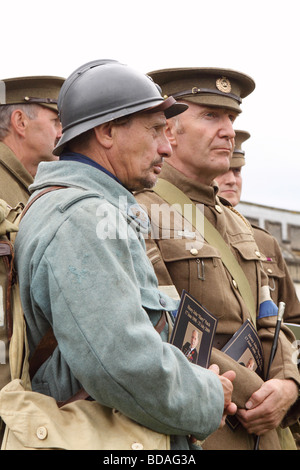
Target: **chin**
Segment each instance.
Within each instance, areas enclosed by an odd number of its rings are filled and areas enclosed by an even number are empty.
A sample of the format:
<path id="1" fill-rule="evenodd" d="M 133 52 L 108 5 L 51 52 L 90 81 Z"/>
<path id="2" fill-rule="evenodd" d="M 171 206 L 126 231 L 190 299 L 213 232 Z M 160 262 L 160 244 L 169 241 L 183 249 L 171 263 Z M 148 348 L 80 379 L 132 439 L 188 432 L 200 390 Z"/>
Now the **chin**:
<path id="1" fill-rule="evenodd" d="M 234 208 L 239 202 L 237 199 L 233 198 L 228 198 L 229 202 L 231 203 Z"/>
<path id="2" fill-rule="evenodd" d="M 150 189 L 154 187 L 157 181 L 157 178 L 153 179 L 144 179 L 139 181 L 134 184 L 130 185 L 127 186 L 127 189 L 131 191 L 140 191 L 144 189 Z"/>

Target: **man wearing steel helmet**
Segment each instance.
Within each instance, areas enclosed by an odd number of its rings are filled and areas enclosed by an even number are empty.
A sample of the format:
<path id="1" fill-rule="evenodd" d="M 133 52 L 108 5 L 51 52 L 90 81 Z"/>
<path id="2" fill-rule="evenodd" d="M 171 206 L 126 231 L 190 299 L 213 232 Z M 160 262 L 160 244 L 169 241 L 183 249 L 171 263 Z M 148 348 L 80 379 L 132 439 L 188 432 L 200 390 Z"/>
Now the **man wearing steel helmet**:
<path id="1" fill-rule="evenodd" d="M 293 362 L 289 332 L 281 332 L 278 350 L 271 371 L 272 380 L 264 383 L 261 377 L 231 359 L 221 350 L 239 328 L 248 320 L 256 327 L 262 343 L 265 367 L 267 366 L 277 315 L 277 308 L 270 298 L 266 276 L 260 266 L 261 256 L 252 234 L 251 227 L 244 218 L 223 205 L 217 195 L 217 187 L 213 179 L 229 169 L 235 138 L 233 123 L 240 112 L 242 99 L 253 91 L 255 84 L 249 76 L 233 70 L 210 68 L 177 68 L 154 71 L 148 74 L 162 87 L 163 96 L 173 96 L 178 101 L 190 105 L 186 112 L 168 120 L 167 133 L 174 152 L 165 164 L 155 187 L 136 194 L 136 200 L 149 212 L 153 236 L 147 239 L 147 252 L 154 266 L 160 285 L 174 285 L 180 294 L 183 289 L 198 299 L 218 320 L 212 358 L 224 371 L 228 366 L 236 371 L 234 386 L 234 400 L 240 409 L 239 416 L 243 422 L 243 427 L 237 419 L 233 426 L 232 421 L 209 437 L 203 445 L 203 449 L 253 449 L 255 444 L 253 433 L 261 434 L 260 449 L 280 449 L 276 430 L 287 410 L 298 397 L 299 375 L 297 367 Z M 188 207 L 192 208 L 198 204 L 198 226 L 196 217 L 190 221 Z M 175 208 L 174 218 L 167 217 L 171 206 Z M 161 213 L 153 211 L 153 207 L 161 207 Z M 181 213 L 176 207 L 182 201 Z M 170 236 L 164 237 L 168 228 Z M 166 226 L 171 220 L 172 226 Z M 284 434 L 291 436 L 288 430 Z M 291 441 L 291 449 L 295 447 Z"/>
<path id="2" fill-rule="evenodd" d="M 19 202 L 26 203 L 30 195 L 28 188 L 33 181 L 38 165 L 42 161 L 49 161 L 54 160 L 53 150 L 61 135 L 61 125 L 58 117 L 57 104 L 58 94 L 64 79 L 59 77 L 45 76 L 34 76 L 30 77 L 20 77 L 0 80 L 0 198 L 4 199 L 10 206 L 16 206 Z"/>
<path id="3" fill-rule="evenodd" d="M 168 333 L 167 312 L 177 308 L 177 302 L 158 290 L 157 279 L 145 253 L 142 233 L 148 230 L 147 218 L 137 204 L 131 191 L 155 184 L 163 159 L 170 156 L 171 149 L 165 134 L 166 118 L 185 110 L 187 106 L 177 104 L 173 98 L 164 101 L 158 88 L 150 78 L 116 61 L 104 60 L 87 63 L 71 74 L 62 87 L 58 104 L 63 133 L 54 153 L 60 156 L 60 161 L 40 164 L 32 190 L 35 194 L 53 185 L 66 187 L 42 196 L 34 202 L 22 220 L 16 242 L 16 260 L 20 281 L 21 296 L 28 327 L 30 350 L 34 350 L 50 325 L 53 329 L 58 346 L 47 363 L 39 368 L 33 378 L 33 389 L 52 396 L 59 400 L 65 400 L 82 387 L 98 402 L 112 408 L 116 408 L 139 423 L 155 431 L 174 436 L 171 441 L 171 448 L 188 448 L 186 435 L 193 435 L 203 440 L 223 423 L 225 414 L 234 412 L 236 408 L 231 401 L 233 373 L 220 377 L 215 366 L 210 371 L 191 365 L 181 352 L 167 343 Z M 186 391 L 187 381 L 191 387 Z"/>

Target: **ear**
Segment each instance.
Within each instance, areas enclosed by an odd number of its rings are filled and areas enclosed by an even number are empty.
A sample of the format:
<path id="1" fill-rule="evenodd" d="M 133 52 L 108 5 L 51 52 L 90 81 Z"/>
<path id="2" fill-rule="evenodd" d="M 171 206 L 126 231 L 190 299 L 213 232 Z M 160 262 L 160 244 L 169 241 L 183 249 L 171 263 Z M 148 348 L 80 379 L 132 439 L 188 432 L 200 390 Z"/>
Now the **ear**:
<path id="1" fill-rule="evenodd" d="M 10 122 L 12 127 L 17 134 L 24 137 L 28 124 L 29 119 L 23 111 L 19 109 L 16 109 L 16 110 L 12 112 L 11 118 L 11 122 Z"/>
<path id="2" fill-rule="evenodd" d="M 112 123 L 108 122 L 103 124 L 102 124 L 94 128 L 94 131 L 96 139 L 102 146 L 108 149 L 112 147 L 113 141 Z"/>
<path id="3" fill-rule="evenodd" d="M 169 141 L 172 146 L 176 146 L 177 145 L 176 134 L 177 136 L 176 129 L 177 128 L 175 118 L 172 118 L 167 120 L 167 125 L 165 131 L 167 137 Z"/>

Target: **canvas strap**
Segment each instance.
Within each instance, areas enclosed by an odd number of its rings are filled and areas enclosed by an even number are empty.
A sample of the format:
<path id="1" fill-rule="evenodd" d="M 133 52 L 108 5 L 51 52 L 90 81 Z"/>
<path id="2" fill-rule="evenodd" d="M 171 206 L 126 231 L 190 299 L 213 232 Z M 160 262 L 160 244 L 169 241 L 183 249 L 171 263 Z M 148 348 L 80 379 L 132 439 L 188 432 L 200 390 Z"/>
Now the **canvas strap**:
<path id="1" fill-rule="evenodd" d="M 249 311 L 253 323 L 256 325 L 256 310 L 253 295 L 248 281 L 241 267 L 221 235 L 203 214 L 204 222 L 200 223 L 201 219 L 197 213 L 199 210 L 195 204 L 179 189 L 168 181 L 159 178 L 153 190 L 168 203 L 173 206 L 179 205 L 181 208 L 181 215 L 186 218 L 208 243 L 217 248 L 221 255 L 222 262 L 230 273 L 235 281 L 238 289 Z M 192 211 L 184 210 L 184 205 L 187 204 L 192 207 Z"/>

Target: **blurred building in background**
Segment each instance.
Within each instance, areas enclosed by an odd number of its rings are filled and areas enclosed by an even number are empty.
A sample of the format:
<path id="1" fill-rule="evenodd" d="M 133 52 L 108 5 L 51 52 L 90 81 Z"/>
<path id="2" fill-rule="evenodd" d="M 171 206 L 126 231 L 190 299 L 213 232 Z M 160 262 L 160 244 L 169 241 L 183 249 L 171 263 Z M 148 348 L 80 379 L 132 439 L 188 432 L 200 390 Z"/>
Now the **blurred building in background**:
<path id="1" fill-rule="evenodd" d="M 241 201 L 235 208 L 248 219 L 250 223 L 265 229 L 275 237 L 280 245 L 282 252 L 295 286 L 298 297 L 300 300 L 300 212 L 272 207 Z"/>

